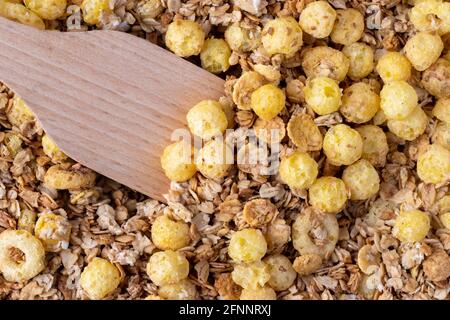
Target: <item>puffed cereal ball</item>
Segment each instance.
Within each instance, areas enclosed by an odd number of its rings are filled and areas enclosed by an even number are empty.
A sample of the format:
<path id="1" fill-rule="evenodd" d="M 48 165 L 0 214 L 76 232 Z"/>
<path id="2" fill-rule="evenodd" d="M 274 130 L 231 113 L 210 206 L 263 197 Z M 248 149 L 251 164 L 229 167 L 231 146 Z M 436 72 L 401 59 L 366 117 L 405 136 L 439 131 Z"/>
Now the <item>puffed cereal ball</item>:
<path id="1" fill-rule="evenodd" d="M 120 272 L 116 266 L 107 260 L 100 258 L 94 257 L 84 269 L 80 278 L 80 285 L 87 294 L 91 300 L 99 300 L 105 297 L 116 289 L 119 285 L 121 280 L 121 276 Z"/>
<path id="2" fill-rule="evenodd" d="M 424 71 L 422 75 L 422 79 L 421 83 L 427 91 L 438 98 L 448 96 L 450 97 L 450 61 L 443 59 L 438 59 L 431 67 Z"/>
<path id="3" fill-rule="evenodd" d="M 20 97 L 16 96 L 15 96 L 12 103 L 11 108 L 7 111 L 6 115 L 9 122 L 13 125 L 19 127 L 23 124 L 27 122 L 35 121 L 35 116 L 33 112 L 31 110 Z"/>
<path id="4" fill-rule="evenodd" d="M 304 152 L 297 151 L 289 156 L 282 159 L 279 168 L 279 172 L 281 180 L 285 183 L 292 189 L 307 189 L 313 184 L 317 177 L 318 173 L 318 165 L 316 161 L 308 154 Z"/>
<path id="5" fill-rule="evenodd" d="M 281 254 L 275 254 L 267 257 L 263 260 L 269 268 L 270 278 L 268 284 L 272 288 L 277 291 L 283 291 L 287 289 L 292 286 L 297 276 L 296 272 L 293 267 L 289 259 L 285 256 Z"/>
<path id="6" fill-rule="evenodd" d="M 198 298 L 198 294 L 197 289 L 194 283 L 188 279 L 184 279 L 174 284 L 165 284 L 160 286 L 158 290 L 158 295 L 162 298 L 168 300 L 195 300 Z"/>
<path id="7" fill-rule="evenodd" d="M 362 82 L 358 82 L 346 88 L 343 93 L 342 104 L 339 111 L 341 112 L 348 121 L 356 123 L 362 123 L 370 121 L 373 118 L 380 108 L 380 98 L 371 88 L 369 84 Z"/>
<path id="8" fill-rule="evenodd" d="M 445 98 L 441 98 L 436 102 L 435 106 L 432 111 L 433 116 L 434 116 L 438 119 L 450 125 L 450 97 L 443 97 Z"/>
<path id="9" fill-rule="evenodd" d="M 83 19 L 87 24 L 91 25 L 95 25 L 99 23 L 102 16 L 106 14 L 112 14 L 112 9 L 110 6 L 110 0 L 83 0 L 80 7 L 83 13 Z"/>
<path id="10" fill-rule="evenodd" d="M 21 282 L 29 280 L 39 274 L 45 267 L 45 251 L 41 242 L 30 233 L 24 230 L 15 230 L 9 229 L 0 233 L 0 272 L 7 282 Z"/>
<path id="11" fill-rule="evenodd" d="M 388 153 L 389 149 L 386 135 L 381 128 L 375 125 L 365 125 L 357 128 L 356 129 L 360 135 L 363 141 L 363 148 L 361 158 L 368 160 L 373 166 L 378 167 L 382 167 L 385 165 L 387 153 Z"/>
<path id="12" fill-rule="evenodd" d="M 348 58 L 341 51 L 325 46 L 318 46 L 304 50 L 303 54 L 302 67 L 305 73 L 308 78 L 323 77 L 329 77 L 339 82 L 345 79 L 349 69 L 350 63 Z"/>
<path id="13" fill-rule="evenodd" d="M 336 12 L 333 8 L 328 2 L 324 1 L 316 1 L 308 4 L 301 12 L 299 20 L 300 25 L 303 31 L 311 35 L 316 38 L 325 38 L 329 36 L 333 29 L 334 24 L 336 19 Z"/>
<path id="14" fill-rule="evenodd" d="M 265 84 L 265 80 L 263 76 L 258 73 L 253 71 L 249 71 L 242 74 L 235 84 L 233 88 L 233 92 L 232 97 L 234 102 L 240 110 L 251 110 L 251 96 L 254 91 L 260 87 Z"/>
<path id="15" fill-rule="evenodd" d="M 163 169 L 166 176 L 171 180 L 179 182 L 183 182 L 189 180 L 197 171 L 196 165 L 193 160 L 193 148 L 185 141 L 182 140 L 169 145 L 165 148 L 161 157 L 161 166 Z"/>
<path id="16" fill-rule="evenodd" d="M 38 15 L 21 4 L 23 2 L 18 3 L 14 3 L 14 1 L 10 1 L 0 0 L 0 16 L 1 16 L 14 21 L 18 21 L 19 23 L 33 27 L 41 30 L 45 30 L 45 24 L 43 20 Z"/>
<path id="17" fill-rule="evenodd" d="M 267 248 L 267 244 L 265 239 L 261 231 L 256 229 L 248 228 L 235 232 L 232 236 L 229 244 L 228 251 L 229 256 L 236 262 L 241 263 L 249 263 L 254 262 L 259 260 L 266 254 Z"/>
<path id="18" fill-rule="evenodd" d="M 146 271 L 152 282 L 159 286 L 167 284 L 173 284 L 187 278 L 189 271 L 189 262 L 182 253 L 168 250 L 169 251 L 162 251 L 154 253 L 150 258 L 148 263 L 146 267 Z"/>
<path id="19" fill-rule="evenodd" d="M 415 69 L 419 71 L 423 71 L 430 67 L 439 57 L 443 51 L 444 45 L 441 38 L 437 35 L 424 32 L 419 32 L 407 41 L 404 48 L 405 54 Z"/>
<path id="20" fill-rule="evenodd" d="M 344 169 L 342 179 L 347 187 L 350 191 L 350 196 L 351 200 L 364 200 L 368 199 L 377 194 L 379 190 L 380 186 L 380 179 L 378 173 L 371 163 L 364 159 L 360 159 L 360 160 L 351 165 Z"/>
<path id="21" fill-rule="evenodd" d="M 177 55 L 181 57 L 187 57 L 200 54 L 204 44 L 205 40 L 205 33 L 202 28 L 197 22 L 188 20 L 175 20 L 168 26 L 167 31 L 165 35 L 165 43 L 168 48 Z"/>
<path id="22" fill-rule="evenodd" d="M 436 184 L 445 182 L 449 180 L 450 176 L 450 151 L 439 145 L 435 144 L 432 144 L 427 151 L 419 155 L 417 162 L 417 173 L 420 179 L 426 183 L 434 183 Z"/>
<path id="23" fill-rule="evenodd" d="M 415 242 L 422 241 L 426 236 L 430 228 L 430 219 L 427 213 L 417 210 L 412 210 L 410 211 L 401 211 L 399 215 L 396 217 L 394 226 L 393 231 L 394 236 L 402 242 Z"/>
<path id="24" fill-rule="evenodd" d="M 39 216 L 36 222 L 35 226 L 34 231 L 35 236 L 39 238 L 45 247 L 46 251 L 53 252 L 57 252 L 63 249 L 67 249 L 69 245 L 70 236 L 71 232 L 71 225 L 66 217 L 65 217 L 51 213 L 44 213 Z"/>
<path id="25" fill-rule="evenodd" d="M 267 22 L 262 31 L 262 36 L 261 40 L 264 48 L 270 55 L 279 54 L 284 54 L 288 57 L 293 56 L 301 47 L 303 43 L 303 39 L 301 27 L 293 17 L 283 17 L 271 20 Z"/>
<path id="26" fill-rule="evenodd" d="M 195 135 L 205 140 L 209 140 L 215 136 L 220 135 L 226 130 L 228 123 L 226 115 L 222 108 L 221 104 L 219 102 L 212 100 L 203 100 L 189 110 L 186 116 L 189 129 Z"/>
<path id="27" fill-rule="evenodd" d="M 308 79 L 306 83 L 306 87 L 304 89 L 305 99 L 307 103 L 316 113 L 320 115 L 324 115 L 332 113 L 338 110 L 341 104 L 341 99 L 342 93 L 337 82 L 331 78 L 325 77 L 317 77 L 312 79 Z"/>
<path id="28" fill-rule="evenodd" d="M 197 159 L 196 161 L 198 170 L 206 177 L 212 179 L 218 179 L 222 178 L 226 176 L 233 162 L 233 150 L 225 143 L 220 139 L 216 139 L 208 142 L 199 150 Z"/>
<path id="29" fill-rule="evenodd" d="M 444 227 L 445 228 L 449 230 L 450 230 L 450 211 L 439 216 L 439 218 Z"/>
<path id="30" fill-rule="evenodd" d="M 415 28 L 420 31 L 434 32 L 437 31 L 441 36 L 449 32 L 450 32 L 450 3 L 446 2 L 442 2 L 442 0 L 426 0 L 416 4 L 410 11 L 410 19 Z"/>
<path id="31" fill-rule="evenodd" d="M 259 45 L 261 41 L 260 34 L 255 32 L 253 34 L 250 30 L 243 28 L 236 24 L 228 26 L 224 34 L 225 39 L 228 44 L 232 50 L 246 52 L 251 51 Z"/>
<path id="32" fill-rule="evenodd" d="M 68 189 L 80 189 L 90 187 L 94 185 L 96 177 L 96 173 L 89 169 L 84 167 L 76 168 L 70 168 L 66 169 L 60 165 L 54 165 L 48 169 L 44 176 L 44 182 L 48 187 L 61 190 Z"/>
<path id="33" fill-rule="evenodd" d="M 246 264 L 240 264 L 236 265 L 231 273 L 233 282 L 237 284 L 243 288 L 251 289 L 252 288 L 262 287 L 269 281 L 270 277 L 269 266 L 265 263 L 261 261 L 257 261 L 252 263 Z"/>
<path id="34" fill-rule="evenodd" d="M 409 79 L 411 75 L 411 71 L 412 67 L 408 59 L 402 54 L 398 52 L 388 52 L 382 56 L 377 63 L 376 70 L 382 79 L 384 83 L 388 83 L 394 81 L 405 81 Z"/>
<path id="35" fill-rule="evenodd" d="M 51 158 L 53 162 L 61 162 L 67 159 L 67 157 L 47 134 L 45 134 L 42 138 L 42 140 L 41 140 L 44 153 L 49 157 Z"/>
<path id="36" fill-rule="evenodd" d="M 240 296 L 240 300 L 276 300 L 276 294 L 274 290 L 270 287 L 266 286 L 261 288 L 261 287 L 254 289 L 243 289 L 241 294 Z"/>
<path id="37" fill-rule="evenodd" d="M 442 146 L 448 150 L 450 150 L 450 124 L 447 124 L 443 122 L 439 122 L 436 127 L 435 131 L 433 135 L 433 142 Z"/>
<path id="38" fill-rule="evenodd" d="M 201 63 L 202 67 L 212 73 L 217 73 L 225 72 L 230 67 L 229 60 L 231 53 L 230 48 L 225 40 L 221 39 L 216 39 L 212 38 L 206 40 L 202 50 L 200 54 Z"/>
<path id="39" fill-rule="evenodd" d="M 320 255 L 322 258 L 327 257 L 333 252 L 339 236 L 339 227 L 336 216 L 335 214 L 322 213 L 310 207 L 303 210 L 298 216 L 292 226 L 292 234 L 293 246 L 301 255 L 312 254 Z"/>
<path id="40" fill-rule="evenodd" d="M 341 179 L 329 176 L 325 176 L 317 179 L 314 183 L 309 189 L 309 200 L 311 205 L 315 208 L 327 213 L 337 213 L 341 211 L 345 206 L 348 198 L 346 185 Z"/>
<path id="41" fill-rule="evenodd" d="M 185 222 L 181 221 L 173 221 L 167 215 L 162 215 L 155 219 L 151 228 L 151 237 L 154 244 L 158 249 L 165 250 L 177 250 L 187 246 L 190 242 L 190 235 L 189 226 Z"/>
<path id="42" fill-rule="evenodd" d="M 325 135 L 324 139 L 323 148 L 324 152 L 331 164 L 338 165 L 349 165 L 355 162 L 361 157 L 363 144 L 361 137 L 357 131 L 344 124 L 339 124 L 330 128 Z"/>
<path id="43" fill-rule="evenodd" d="M 284 109 L 285 105 L 285 96 L 284 92 L 273 84 L 267 84 L 259 88 L 254 91 L 251 96 L 251 106 L 254 112 L 262 119 L 268 121 L 275 117 Z"/>
<path id="44" fill-rule="evenodd" d="M 428 123 L 428 118 L 424 111 L 418 105 L 405 119 L 399 120 L 394 120 L 390 119 L 387 121 L 387 125 L 390 131 L 400 138 L 410 141 L 412 141 L 425 132 L 426 127 Z"/>
<path id="45" fill-rule="evenodd" d="M 153 19 L 155 18 L 164 11 L 164 7 L 162 5 L 160 0 L 145 0 L 137 3 L 135 9 L 137 14 L 144 20 L 149 19 Z"/>
<path id="46" fill-rule="evenodd" d="M 353 79 L 359 79 L 364 78 L 372 72 L 374 68 L 374 50 L 369 46 L 363 43 L 358 42 L 346 46 L 342 49 L 342 53 L 349 59 L 349 65 L 348 76 Z"/>
<path id="47" fill-rule="evenodd" d="M 380 93 L 380 99 L 381 97 L 380 106 L 388 120 L 389 119 L 400 120 L 404 119 L 414 111 L 418 105 L 418 97 L 416 92 L 413 87 L 404 81 L 393 81 L 384 85 L 384 86 Z"/>
<path id="48" fill-rule="evenodd" d="M 362 14 L 358 11 L 352 8 L 347 8 L 349 9 L 337 10 L 337 19 L 331 34 L 331 40 L 336 43 L 346 45 L 350 45 L 358 41 L 363 35 L 365 26 L 364 22 L 364 18 Z"/>
<path id="49" fill-rule="evenodd" d="M 53 20 L 58 19 L 64 16 L 66 12 L 67 2 L 66 0 L 24 0 L 24 4 L 31 10 L 44 19 L 49 20 Z"/>

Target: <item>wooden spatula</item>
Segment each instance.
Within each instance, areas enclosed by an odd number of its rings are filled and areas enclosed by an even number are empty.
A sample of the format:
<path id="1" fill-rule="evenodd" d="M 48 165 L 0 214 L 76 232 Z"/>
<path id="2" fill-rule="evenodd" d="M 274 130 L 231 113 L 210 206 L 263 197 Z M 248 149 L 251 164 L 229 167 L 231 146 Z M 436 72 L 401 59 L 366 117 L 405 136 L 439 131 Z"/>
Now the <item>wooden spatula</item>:
<path id="1" fill-rule="evenodd" d="M 189 108 L 203 99 L 218 99 L 223 93 L 223 80 L 159 47 L 132 35 L 114 31 L 71 32 L 40 31 L 0 17 L 0 79 L 21 97 L 30 107 L 47 133 L 67 155 L 95 171 L 158 200 L 164 201 L 163 194 L 167 192 L 169 182 L 162 172 L 159 159 L 163 148 L 169 143 L 171 134 L 174 129 L 186 127 L 185 116 Z"/>

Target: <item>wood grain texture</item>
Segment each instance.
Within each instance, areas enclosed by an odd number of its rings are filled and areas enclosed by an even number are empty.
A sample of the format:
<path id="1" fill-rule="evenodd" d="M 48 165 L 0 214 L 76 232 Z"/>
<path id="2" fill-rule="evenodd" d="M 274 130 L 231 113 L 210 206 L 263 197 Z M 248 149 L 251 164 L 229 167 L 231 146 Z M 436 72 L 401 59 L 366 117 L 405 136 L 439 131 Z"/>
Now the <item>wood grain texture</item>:
<path id="1" fill-rule="evenodd" d="M 223 80 L 153 44 L 132 35 L 114 31 L 69 32 L 40 31 L 0 18 L 0 80 L 21 96 L 37 116 L 44 129 L 67 155 L 97 172 L 158 200 L 164 201 L 162 194 L 167 192 L 169 182 L 161 170 L 159 158 L 163 148 L 170 142 L 170 137 L 174 129 L 186 127 L 185 116 L 189 108 L 203 99 L 218 99 L 223 93 Z"/>

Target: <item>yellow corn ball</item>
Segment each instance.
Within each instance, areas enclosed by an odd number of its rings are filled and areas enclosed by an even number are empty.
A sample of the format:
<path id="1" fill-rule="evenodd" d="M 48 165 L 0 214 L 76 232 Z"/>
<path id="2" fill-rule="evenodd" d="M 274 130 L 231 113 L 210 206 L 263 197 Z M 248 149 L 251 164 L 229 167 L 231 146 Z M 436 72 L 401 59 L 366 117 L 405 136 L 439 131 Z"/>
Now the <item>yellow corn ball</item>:
<path id="1" fill-rule="evenodd" d="M 435 143 L 442 146 L 448 150 L 450 150 L 450 124 L 447 124 L 443 122 L 439 122 L 437 126 L 433 135 L 434 143 Z"/>
<path id="2" fill-rule="evenodd" d="M 152 282 L 159 286 L 167 284 L 174 284 L 182 280 L 187 278 L 189 273 L 189 262 L 181 252 L 177 252 L 168 250 L 170 251 L 163 251 L 154 253 L 150 258 L 148 263 L 146 267 L 146 271 Z"/>
<path id="3" fill-rule="evenodd" d="M 25 25 L 28 25 L 38 29 L 45 30 L 45 24 L 41 18 L 36 14 L 30 10 L 20 3 L 15 3 L 8 1 L 0 0 L 0 16 L 1 16 L 10 20 L 16 21 Z"/>
<path id="4" fill-rule="evenodd" d="M 254 91 L 263 85 L 264 85 L 265 81 L 264 77 L 258 73 L 253 71 L 249 71 L 251 72 L 246 72 L 238 79 L 233 88 L 233 92 L 232 97 L 234 102 L 240 110 L 251 110 L 251 96 Z"/>
<path id="5" fill-rule="evenodd" d="M 360 127 L 356 128 L 361 137 L 363 141 L 363 146 L 361 158 L 369 161 L 373 166 L 378 167 L 384 167 L 386 161 L 386 157 L 389 150 L 387 139 L 386 135 L 381 128 L 375 125 L 365 125 Z"/>
<path id="6" fill-rule="evenodd" d="M 58 19 L 64 16 L 66 12 L 67 2 L 66 0 L 24 0 L 24 4 L 32 11 L 36 13 L 37 15 L 43 19 L 49 20 L 53 20 Z"/>
<path id="7" fill-rule="evenodd" d="M 110 0 L 83 0 L 80 7 L 83 13 L 83 19 L 87 24 L 91 25 L 95 25 L 99 23 L 102 16 L 112 13 L 112 9 L 110 6 Z"/>
<path id="8" fill-rule="evenodd" d="M 21 211 L 20 216 L 18 222 L 18 229 L 21 230 L 25 230 L 29 232 L 29 233 L 33 233 L 35 225 L 36 218 L 37 216 L 35 212 L 31 210 L 27 209 L 25 209 Z"/>
<path id="9" fill-rule="evenodd" d="M 187 57 L 200 54 L 204 44 L 205 40 L 205 33 L 202 28 L 197 22 L 188 20 L 175 20 L 168 26 L 167 31 L 165 35 L 165 43 L 168 48 L 177 55 L 181 57 Z"/>
<path id="10" fill-rule="evenodd" d="M 428 123 L 428 118 L 424 111 L 418 105 L 407 117 L 401 120 L 388 120 L 387 123 L 389 130 L 397 136 L 408 141 L 412 141 L 425 132 L 426 127 Z"/>
<path id="11" fill-rule="evenodd" d="M 439 35 L 437 35 L 425 32 L 420 32 L 410 38 L 406 43 L 404 48 L 405 54 L 415 69 L 419 71 L 423 71 L 430 67 L 439 57 L 443 51 L 444 45 Z"/>
<path id="12" fill-rule="evenodd" d="M 254 289 L 243 289 L 241 294 L 240 296 L 240 300 L 276 300 L 276 294 L 274 290 L 268 286 L 266 286 L 261 288 L 261 287 Z"/>
<path id="13" fill-rule="evenodd" d="M 448 213 L 445 213 L 439 216 L 439 218 L 441 222 L 446 229 L 450 230 L 450 212 L 446 212 Z"/>
<path id="14" fill-rule="evenodd" d="M 416 29 L 420 31 L 433 32 L 437 32 L 441 35 L 443 35 L 450 32 L 450 3 L 439 0 L 427 0 L 416 4 L 411 10 L 410 15 L 410 19 Z"/>
<path id="15" fill-rule="evenodd" d="M 445 213 L 450 212 L 450 194 L 443 196 L 438 202 L 437 200 L 437 202 L 439 214 L 441 214 L 441 215 Z"/>
<path id="16" fill-rule="evenodd" d="M 265 199 L 254 199 L 249 201 L 244 205 L 243 212 L 243 220 L 247 223 L 252 227 L 258 228 L 263 226 L 267 224 L 272 221 L 274 217 L 278 214 L 278 210 L 276 206 L 269 201 L 271 200 Z"/>
<path id="17" fill-rule="evenodd" d="M 384 110 L 380 109 L 375 116 L 374 116 L 372 120 L 373 124 L 378 126 L 381 125 L 385 124 L 387 120 L 386 116 L 383 111 Z"/>
<path id="18" fill-rule="evenodd" d="M 308 4 L 306 6 L 301 12 L 299 20 L 300 25 L 303 31 L 311 35 L 316 38 L 325 38 L 329 36 L 333 29 L 334 24 L 336 19 L 336 12 L 333 8 L 328 2 L 324 1 L 316 1 Z"/>
<path id="19" fill-rule="evenodd" d="M 39 274 L 45 267 L 45 251 L 41 242 L 29 232 L 24 230 L 15 230 L 9 229 L 0 233 L 0 272 L 6 281 L 13 282 L 21 282 L 29 280 Z"/>
<path id="20" fill-rule="evenodd" d="M 447 182 L 450 178 L 450 151 L 439 145 L 434 144 L 429 147 L 427 151 L 419 155 L 417 162 L 417 173 L 420 179 L 426 183 L 433 183 L 437 184 Z"/>
<path id="21" fill-rule="evenodd" d="M 246 52 L 254 50 L 259 45 L 261 41 L 259 33 L 253 33 L 248 29 L 243 28 L 236 24 L 228 26 L 224 34 L 225 39 L 231 49 L 235 51 L 239 51 Z"/>
<path id="22" fill-rule="evenodd" d="M 65 217 L 51 213 L 42 213 L 39 217 L 36 223 L 34 231 L 35 236 L 40 239 L 44 246 L 46 251 L 53 252 L 57 252 L 63 249 L 67 249 L 69 245 L 70 236 L 71 232 L 71 225 L 66 217 Z"/>
<path id="23" fill-rule="evenodd" d="M 433 116 L 434 116 L 438 119 L 448 124 L 450 124 L 450 96 L 438 99 L 432 111 Z"/>
<path id="24" fill-rule="evenodd" d="M 193 155 L 194 149 L 185 141 L 182 140 L 169 145 L 165 148 L 161 157 L 161 166 L 163 169 L 166 176 L 171 180 L 179 182 L 183 182 L 188 180 L 195 175 L 197 170 L 196 166 L 194 162 Z"/>
<path id="25" fill-rule="evenodd" d="M 24 123 L 28 122 L 35 121 L 35 115 L 22 99 L 17 96 L 15 96 L 11 107 L 8 111 L 6 115 L 8 119 L 9 122 L 13 125 L 19 127 Z"/>
<path id="26" fill-rule="evenodd" d="M 315 208 L 327 213 L 332 213 L 334 214 L 340 212 L 345 206 L 348 198 L 346 185 L 341 179 L 329 176 L 325 176 L 317 179 L 314 183 L 309 189 L 309 201 L 311 205 Z"/>
<path id="27" fill-rule="evenodd" d="M 61 162 L 67 159 L 67 157 L 47 134 L 45 134 L 42 138 L 42 140 L 41 140 L 44 153 L 49 157 L 51 158 L 53 162 Z"/>
<path id="28" fill-rule="evenodd" d="M 253 126 L 254 131 L 255 129 L 255 134 L 259 139 L 268 144 L 279 143 L 285 137 L 286 133 L 285 125 L 283 119 L 276 117 L 268 121 L 264 120 L 260 118 L 257 118 Z"/>
<path id="29" fill-rule="evenodd" d="M 419 210 L 413 210 L 409 211 L 401 211 L 399 215 L 396 217 L 394 226 L 393 231 L 394 236 L 402 242 L 415 242 L 422 241 L 426 236 L 430 228 L 430 219 L 427 213 L 423 212 Z"/>
<path id="30" fill-rule="evenodd" d="M 269 266 L 265 263 L 261 261 L 257 261 L 249 264 L 239 264 L 235 266 L 231 274 L 233 281 L 240 286 L 244 288 L 251 289 L 255 289 L 259 287 L 262 287 L 269 281 L 270 277 Z"/>
<path id="31" fill-rule="evenodd" d="M 282 159 L 280 164 L 279 171 L 280 176 L 281 180 L 285 183 L 292 189 L 307 189 L 313 184 L 317 177 L 318 173 L 318 166 L 317 162 L 306 153 L 297 151 L 289 156 Z"/>
<path id="32" fill-rule="evenodd" d="M 154 19 L 164 11 L 164 8 L 160 0 L 145 0 L 137 3 L 135 8 L 136 12 L 143 20 L 148 19 Z"/>
<path id="33" fill-rule="evenodd" d="M 340 51 L 326 46 L 318 46 L 304 50 L 303 55 L 302 66 L 305 73 L 308 78 L 323 77 L 329 77 L 339 82 L 345 79 L 349 69 L 350 63 L 349 59 Z"/>
<path id="34" fill-rule="evenodd" d="M 269 268 L 270 278 L 268 281 L 268 285 L 272 288 L 277 291 L 283 291 L 287 289 L 292 286 L 297 276 L 297 274 L 292 265 L 289 259 L 285 256 L 281 254 L 275 254 L 265 258 L 264 261 Z"/>
<path id="35" fill-rule="evenodd" d="M 353 79 L 359 79 L 364 78 L 372 72 L 374 68 L 374 50 L 369 46 L 363 43 L 357 42 L 346 46 L 342 49 L 342 53 L 347 57 L 349 61 L 349 65 L 348 76 Z"/>
<path id="36" fill-rule="evenodd" d="M 302 151 L 319 151 L 322 149 L 323 137 L 318 127 L 311 116 L 307 114 L 299 114 L 291 117 L 288 123 L 287 128 L 288 135 L 292 142 Z"/>
<path id="37" fill-rule="evenodd" d="M 206 40 L 202 50 L 200 54 L 201 63 L 202 67 L 212 73 L 217 73 L 225 72 L 230 67 L 229 60 L 231 53 L 230 48 L 225 40 L 221 39 L 216 39 L 212 38 Z"/>
<path id="38" fill-rule="evenodd" d="M 329 129 L 325 135 L 323 145 L 324 152 L 331 164 L 338 165 L 349 165 L 355 162 L 361 157 L 363 144 L 361 137 L 357 131 L 344 124 L 338 124 Z"/>
<path id="39" fill-rule="evenodd" d="M 267 244 L 265 239 L 261 231 L 256 229 L 248 228 L 235 232 L 232 236 L 229 244 L 228 251 L 229 256 L 237 263 L 249 263 L 254 262 L 259 260 L 266 254 L 267 248 Z"/>
<path id="40" fill-rule="evenodd" d="M 382 56 L 377 63 L 376 70 L 382 79 L 384 83 L 388 83 L 394 81 L 405 81 L 409 79 L 411 75 L 411 71 L 412 67 L 408 59 L 402 54 L 398 52 L 388 52 Z"/>
<path id="41" fill-rule="evenodd" d="M 424 71 L 422 75 L 422 79 L 421 83 L 427 91 L 438 98 L 443 97 L 450 96 L 450 61 L 443 59 L 438 59 L 431 67 Z"/>
<path id="42" fill-rule="evenodd" d="M 119 286 L 121 279 L 121 274 L 117 267 L 106 259 L 94 257 L 84 269 L 80 277 L 80 285 L 92 301 L 93 300 L 98 300 L 102 299 L 114 291 Z"/>
<path id="43" fill-rule="evenodd" d="M 380 97 L 374 92 L 369 84 L 362 82 L 358 82 L 350 86 L 343 91 L 342 104 L 339 110 L 349 122 L 360 123 L 368 122 L 373 118 L 380 108 Z"/>
<path id="44" fill-rule="evenodd" d="M 221 104 L 219 102 L 212 100 L 203 100 L 190 109 L 186 116 L 187 120 L 188 126 L 192 133 L 205 140 L 209 140 L 215 136 L 220 135 L 226 130 L 228 123 L 226 115 L 222 108 Z"/>
<path id="45" fill-rule="evenodd" d="M 351 200 L 365 200 L 370 198 L 378 193 L 380 186 L 380 179 L 378 173 L 371 163 L 364 159 L 360 159 L 360 160 L 351 165 L 344 169 L 342 179 L 347 187 L 350 191 L 350 196 Z"/>
<path id="46" fill-rule="evenodd" d="M 165 250 L 177 250 L 182 248 L 186 246 L 190 243 L 190 235 L 189 226 L 185 222 L 181 221 L 174 221 L 165 215 L 162 215 L 155 219 L 151 228 L 151 234 L 152 240 L 154 244 L 158 249 Z"/>
<path id="47" fill-rule="evenodd" d="M 303 43 L 303 37 L 301 27 L 293 17 L 283 17 L 274 19 L 267 22 L 262 31 L 261 41 L 264 48 L 270 55 L 279 54 L 284 54 L 288 57 L 293 56 L 301 47 Z"/>
<path id="48" fill-rule="evenodd" d="M 168 300 L 197 300 L 198 296 L 197 288 L 193 282 L 187 279 L 185 279 L 173 284 L 167 284 L 161 285 L 158 291 L 158 295 L 162 298 Z"/>
<path id="49" fill-rule="evenodd" d="M 312 79 L 308 79 L 306 83 L 306 87 L 304 89 L 305 99 L 307 103 L 316 113 L 320 115 L 324 115 L 329 114 L 338 110 L 341 104 L 341 99 L 342 93 L 337 82 L 331 78 L 325 77 L 317 77 Z"/>
<path id="50" fill-rule="evenodd" d="M 384 86 L 380 93 L 380 106 L 384 113 L 388 120 L 389 119 L 400 120 L 404 119 L 414 111 L 418 105 L 418 97 L 413 87 L 404 81 L 393 81 L 384 85 Z"/>
<path id="51" fill-rule="evenodd" d="M 349 9 L 337 10 L 337 18 L 334 27 L 330 36 L 332 41 L 336 43 L 346 45 L 350 45 L 358 41 L 362 37 L 365 28 L 364 17 L 360 12 L 351 8 L 347 8 Z"/>
<path id="52" fill-rule="evenodd" d="M 11 158 L 14 158 L 19 151 L 22 150 L 22 145 L 23 141 L 18 134 L 17 134 L 13 132 L 7 132 L 3 138 L 3 142 L 7 148 L 8 151 Z"/>
<path id="53" fill-rule="evenodd" d="M 78 168 L 73 168 L 65 169 L 59 165 L 54 165 L 48 169 L 44 176 L 44 181 L 47 186 L 51 188 L 58 189 L 78 189 L 90 187 L 95 183 L 96 173 L 89 169 L 84 167 Z"/>
<path id="54" fill-rule="evenodd" d="M 267 84 L 259 88 L 254 91 L 251 96 L 251 106 L 254 112 L 262 119 L 268 121 L 275 117 L 284 109 L 285 105 L 285 96 L 284 92 L 273 84 Z"/>
<path id="55" fill-rule="evenodd" d="M 335 215 L 320 212 L 310 207 L 311 208 L 304 209 L 298 216 L 292 226 L 292 234 L 293 246 L 301 255 L 312 254 L 320 255 L 322 258 L 327 257 L 333 252 L 339 236 L 339 226 Z"/>
<path id="56" fill-rule="evenodd" d="M 196 161 L 198 170 L 206 177 L 212 179 L 218 179 L 222 178 L 226 176 L 233 162 L 233 150 L 229 147 L 223 141 L 219 140 L 211 140 L 204 145 L 199 151 L 198 156 Z"/>

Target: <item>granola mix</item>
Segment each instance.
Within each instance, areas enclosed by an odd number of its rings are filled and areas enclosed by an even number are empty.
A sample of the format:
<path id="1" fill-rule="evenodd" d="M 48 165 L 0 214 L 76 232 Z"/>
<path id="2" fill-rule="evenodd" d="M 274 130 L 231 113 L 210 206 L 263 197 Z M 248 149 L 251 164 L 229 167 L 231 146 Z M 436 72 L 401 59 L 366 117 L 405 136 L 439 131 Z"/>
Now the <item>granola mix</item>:
<path id="1" fill-rule="evenodd" d="M 225 143 L 212 139 L 200 152 L 197 166 L 175 163 L 187 148 L 178 142 L 165 151 L 162 166 L 172 180 L 165 205 L 101 176 L 68 158 L 40 128 L 32 112 L 7 86 L 0 85 L 0 299 L 286 299 L 429 299 L 448 300 L 450 296 L 450 195 L 449 184 L 450 40 L 449 1 L 436 0 L 187 0 L 24 0 L 0 0 L 0 15 L 38 28 L 74 32 L 95 29 L 111 29 L 126 32 L 165 47 L 227 80 L 221 100 L 199 104 L 188 119 L 189 127 L 208 138 L 234 127 L 236 140 L 252 127 L 260 140 L 281 142 L 280 175 L 264 175 L 265 164 L 217 164 L 213 146 L 227 148 Z M 259 147 L 248 143 L 236 155 L 244 160 Z M 264 129 L 280 128 L 279 136 L 269 136 Z"/>

